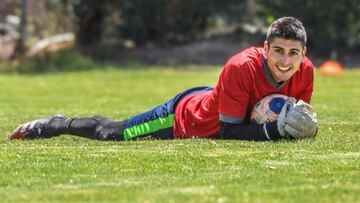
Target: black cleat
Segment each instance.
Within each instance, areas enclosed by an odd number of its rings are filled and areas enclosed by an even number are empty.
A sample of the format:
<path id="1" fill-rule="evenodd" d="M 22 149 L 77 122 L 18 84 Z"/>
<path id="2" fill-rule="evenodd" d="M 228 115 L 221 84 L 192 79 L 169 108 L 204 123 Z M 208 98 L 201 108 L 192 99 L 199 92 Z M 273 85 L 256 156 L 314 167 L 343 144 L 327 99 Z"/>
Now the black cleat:
<path id="1" fill-rule="evenodd" d="M 28 139 L 33 139 L 44 138 L 44 131 L 46 126 L 50 123 L 58 119 L 65 119 L 65 117 L 60 115 L 56 116 L 53 116 L 46 118 L 35 120 L 31 122 L 26 123 L 18 127 L 10 134 L 9 138 L 10 140 L 17 139 L 25 140 Z"/>

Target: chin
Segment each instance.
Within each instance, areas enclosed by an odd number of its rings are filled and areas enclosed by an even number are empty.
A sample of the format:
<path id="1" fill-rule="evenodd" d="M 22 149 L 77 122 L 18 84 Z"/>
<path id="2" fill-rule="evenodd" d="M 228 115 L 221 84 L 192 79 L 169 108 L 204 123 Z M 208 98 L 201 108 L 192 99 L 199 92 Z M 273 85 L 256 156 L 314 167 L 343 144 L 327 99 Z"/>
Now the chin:
<path id="1" fill-rule="evenodd" d="M 280 84 L 280 82 L 284 82 L 288 80 L 289 80 L 290 77 L 278 77 L 277 82 L 278 80 Z"/>

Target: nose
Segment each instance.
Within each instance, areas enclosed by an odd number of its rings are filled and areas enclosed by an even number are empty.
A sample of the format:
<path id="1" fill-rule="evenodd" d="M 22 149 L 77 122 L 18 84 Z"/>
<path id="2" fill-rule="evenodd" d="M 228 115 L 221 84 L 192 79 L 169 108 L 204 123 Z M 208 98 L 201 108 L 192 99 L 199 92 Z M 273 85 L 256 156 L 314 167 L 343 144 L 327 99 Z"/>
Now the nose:
<path id="1" fill-rule="evenodd" d="M 281 56 L 279 60 L 279 61 L 282 65 L 286 66 L 291 64 L 291 60 L 290 57 L 284 54 L 284 55 Z"/>

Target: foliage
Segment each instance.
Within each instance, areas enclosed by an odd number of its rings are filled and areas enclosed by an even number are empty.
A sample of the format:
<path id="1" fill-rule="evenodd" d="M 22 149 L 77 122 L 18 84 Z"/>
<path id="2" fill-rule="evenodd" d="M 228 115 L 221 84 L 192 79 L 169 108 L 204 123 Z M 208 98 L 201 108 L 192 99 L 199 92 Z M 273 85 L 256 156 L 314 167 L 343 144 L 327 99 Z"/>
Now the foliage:
<path id="1" fill-rule="evenodd" d="M 56 52 L 48 52 L 50 53 L 45 52 L 34 57 L 29 59 L 19 59 L 15 61 L 5 61 L 0 63 L 0 71 L 4 73 L 5 72 L 30 73 L 37 73 L 65 71 L 83 70 L 95 68 L 95 62 L 88 57 L 83 55 L 72 49 L 68 49 Z"/>
<path id="2" fill-rule="evenodd" d="M 85 51 L 93 56 L 103 55 L 109 56 L 119 47 L 128 47 L 127 42 L 132 42 L 129 47 L 155 44 L 158 45 L 181 44 L 199 40 L 206 39 L 206 32 L 215 25 L 219 16 L 226 21 L 224 26 L 234 25 L 242 40 L 247 41 L 242 28 L 248 25 L 259 28 L 263 31 L 267 25 L 277 18 L 290 15 L 299 18 L 304 24 L 308 32 L 310 52 L 311 55 L 324 57 L 333 56 L 341 56 L 347 53 L 360 50 L 360 0 L 339 1 L 335 0 L 324 1 L 302 0 L 295 0 L 290 2 L 283 0 L 249 0 L 245 1 L 225 0 L 221 1 L 209 0 L 184 1 L 180 0 L 105 0 L 101 1 L 93 0 L 28 0 L 29 17 L 27 30 L 28 34 L 27 44 L 30 44 L 39 39 L 63 32 L 76 31 L 78 47 L 81 51 Z M 18 16 L 22 13 L 19 6 L 19 2 L 5 0 L 0 8 L 0 20 L 4 21 L 6 16 L 11 13 Z"/>
<path id="3" fill-rule="evenodd" d="M 208 0 L 187 1 L 175 0 L 154 0 L 150 1 L 146 0 L 128 1 L 124 0 L 110 1 L 103 1 L 100 3 L 94 0 L 80 1 L 70 1 L 73 3 L 78 20 L 79 33 L 78 31 L 80 45 L 96 44 L 101 43 L 102 37 L 108 26 L 118 26 L 117 35 L 121 38 L 130 39 L 140 44 L 150 41 L 158 43 L 164 43 L 168 42 L 175 43 L 180 43 L 189 42 L 203 37 L 203 32 L 210 26 L 211 20 L 215 15 L 225 11 L 235 3 L 229 0 L 222 1 Z M 109 20 L 111 16 L 116 16 Z M 92 35 L 88 36 L 90 32 Z"/>
<path id="4" fill-rule="evenodd" d="M 76 32 L 78 44 L 82 47 L 88 47 L 92 45 L 97 45 L 101 43 L 103 32 L 104 27 L 103 22 L 106 16 L 111 14 L 107 10 L 109 7 L 109 1 L 105 0 L 100 3 L 95 0 L 88 0 L 84 1 L 80 0 L 78 1 L 73 1 L 74 12 L 77 18 L 77 30 Z"/>
<path id="5" fill-rule="evenodd" d="M 189 42 L 194 40 L 203 38 L 203 33 L 210 25 L 211 19 L 217 14 L 229 7 L 234 3 L 230 1 L 202 0 L 192 1 L 170 0 L 156 0 L 152 1 L 142 0 L 136 1 L 121 1 L 119 4 L 119 9 L 122 15 L 123 24 L 119 26 L 121 36 L 127 38 L 132 39 L 139 43 L 148 41 L 161 42 L 159 43 L 167 42 L 180 43 Z"/>
<path id="6" fill-rule="evenodd" d="M 234 1 L 230 0 L 222 1 L 208 1 L 204 0 L 192 1 L 168 0 L 155 0 L 151 1 L 145 0 L 130 1 L 124 0 L 119 0 L 115 1 L 104 1 L 100 4 L 96 1 L 78 1 L 76 6 L 83 9 L 75 9 L 79 19 L 78 23 L 80 30 L 84 30 L 85 36 L 79 37 L 80 43 L 82 39 L 90 38 L 86 42 L 79 44 L 99 43 L 105 38 L 106 28 L 116 25 L 118 29 L 113 32 L 110 37 L 116 36 L 120 39 L 129 39 L 135 41 L 136 44 L 143 44 L 147 42 L 164 43 L 183 43 L 205 38 L 204 32 L 212 26 L 213 19 L 220 14 L 232 22 L 236 22 L 240 27 L 243 22 L 256 23 L 255 17 L 261 20 L 263 25 L 268 25 L 276 18 L 290 15 L 299 18 L 304 24 L 308 32 L 309 38 L 308 46 L 310 47 L 313 55 L 322 56 L 337 55 L 341 56 L 343 53 L 359 49 L 360 45 L 360 5 L 358 0 L 339 1 L 331 0 L 327 2 L 306 0 L 307 1 L 295 0 L 290 3 L 280 0 Z M 92 30 L 89 32 L 86 22 L 91 26 Z M 87 37 L 88 33 L 94 34 Z M 112 20 L 107 20 L 110 16 Z"/>
<path id="7" fill-rule="evenodd" d="M 0 102 L 1 121 L 0 132 L 0 194 L 3 202 L 350 202 L 360 202 L 360 184 L 359 117 L 358 113 L 360 92 L 360 71 L 349 71 L 343 78 L 329 78 L 316 75 L 315 93 L 312 104 L 317 111 L 321 129 L 316 140 L 304 140 L 296 142 L 257 142 L 210 140 L 189 140 L 117 142 L 101 142 L 66 136 L 62 136 L 48 140 L 22 141 L 9 141 L 5 136 L 19 124 L 38 118 L 60 113 L 69 116 L 85 116 L 97 114 L 108 116 L 115 119 L 123 119 L 146 110 L 167 100 L 183 89 L 200 85 L 214 85 L 220 70 L 216 68 L 206 69 L 195 67 L 184 69 L 175 69 L 167 67 L 144 67 L 136 70 L 126 69 L 105 69 L 97 70 L 40 75 L 0 75 L 0 90 L 2 94 Z"/>

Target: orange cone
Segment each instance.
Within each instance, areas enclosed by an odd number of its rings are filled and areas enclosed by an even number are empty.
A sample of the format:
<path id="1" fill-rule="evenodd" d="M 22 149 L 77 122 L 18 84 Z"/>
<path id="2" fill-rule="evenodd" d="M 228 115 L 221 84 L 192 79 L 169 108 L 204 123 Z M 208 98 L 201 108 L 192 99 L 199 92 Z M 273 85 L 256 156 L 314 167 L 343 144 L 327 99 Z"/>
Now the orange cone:
<path id="1" fill-rule="evenodd" d="M 329 60 L 327 61 L 321 65 L 320 64 L 319 70 L 320 74 L 326 76 L 336 76 L 334 77 L 342 76 L 344 73 L 344 67 L 337 61 L 333 60 Z"/>

